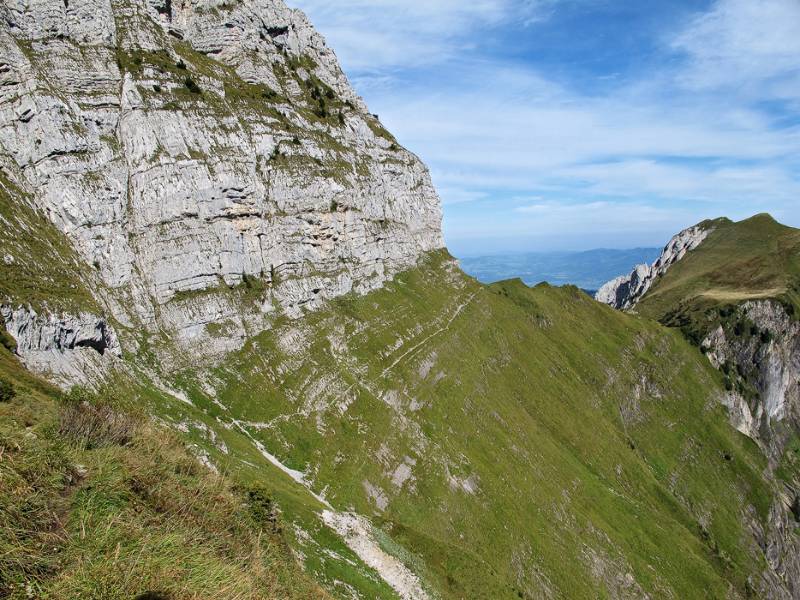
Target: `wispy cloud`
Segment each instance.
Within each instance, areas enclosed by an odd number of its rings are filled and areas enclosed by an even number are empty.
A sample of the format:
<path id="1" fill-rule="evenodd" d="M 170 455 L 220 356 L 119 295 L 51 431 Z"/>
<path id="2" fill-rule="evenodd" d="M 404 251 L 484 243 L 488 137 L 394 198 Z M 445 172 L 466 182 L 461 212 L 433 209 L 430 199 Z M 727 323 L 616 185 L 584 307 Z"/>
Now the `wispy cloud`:
<path id="1" fill-rule="evenodd" d="M 512 20 L 529 24 L 543 19 L 554 0 L 528 0 L 520 2 L 512 0 L 427 0 L 418 2 L 406 0 L 339 0 L 332 2 L 325 0 L 297 0 L 291 3 L 312 15 L 316 21 L 323 24 L 322 32 L 330 38 L 337 53 L 351 71 L 379 72 L 384 69 L 409 68 L 442 63 L 475 44 L 474 34 L 483 28 L 494 27 Z"/>
<path id="2" fill-rule="evenodd" d="M 683 18 L 660 18 L 670 28 L 653 32 L 652 48 L 617 48 L 620 57 L 638 51 L 648 59 L 647 65 L 620 76 L 615 70 L 591 69 L 595 56 L 579 56 L 590 72 L 571 66 L 582 36 L 611 36 L 602 30 L 603 18 L 621 18 L 611 4 L 574 0 L 502 0 L 409 2 L 404 0 L 342 0 L 334 5 L 320 0 L 297 0 L 331 41 L 360 92 L 402 142 L 428 162 L 445 204 L 446 229 L 449 239 L 528 233 L 542 236 L 558 227 L 591 233 L 600 245 L 627 227 L 642 235 L 663 236 L 666 226 L 682 226 L 709 216 L 741 216 L 764 209 L 800 226 L 800 2 L 796 0 L 717 0 Z M 555 49 L 547 62 L 527 50 L 535 37 L 558 27 L 568 28 L 558 39 L 573 46 Z M 571 31 L 577 16 L 608 9 L 582 30 Z M 571 18 L 559 20 L 559 13 L 569 7 Z M 539 197 L 539 201 L 519 202 L 519 197 Z M 641 9 L 668 11 L 660 4 Z"/>
<path id="3" fill-rule="evenodd" d="M 377 96 L 386 122 L 411 147 L 420 148 L 424 157 L 432 163 L 437 180 L 451 190 L 480 188 L 515 189 L 561 186 L 572 188 L 578 186 L 595 194 L 654 195 L 660 198 L 719 200 L 741 199 L 748 194 L 775 199 L 797 198 L 797 187 L 784 169 L 786 161 L 793 161 L 800 144 L 800 131 L 792 128 L 774 130 L 760 113 L 744 108 L 719 106 L 715 101 L 670 97 L 624 89 L 609 97 L 589 98 L 550 83 L 531 86 L 532 78 L 521 72 L 517 80 L 493 68 L 477 70 L 476 84 L 466 83 L 429 96 L 415 86 Z M 676 161 L 695 162 L 690 166 L 675 165 Z"/>
<path id="4" fill-rule="evenodd" d="M 670 165 L 651 160 L 632 160 L 620 162 L 594 164 L 565 168 L 561 175 L 587 184 L 585 191 L 594 195 L 621 198 L 640 198 L 644 196 L 665 201 L 677 199 L 694 200 L 713 203 L 716 210 L 722 212 L 733 203 L 746 202 L 752 208 L 765 207 L 800 198 L 800 183 L 787 175 L 783 169 L 766 166 L 725 166 L 717 168 L 702 166 Z"/>
<path id="5" fill-rule="evenodd" d="M 683 81 L 696 89 L 723 88 L 736 88 L 738 93 L 746 92 L 760 96 L 772 94 L 800 98 L 800 26 L 800 3 L 796 0 L 719 0 L 712 10 L 695 18 L 670 42 L 673 49 L 687 53 L 690 58 L 689 68 L 683 73 Z M 776 84 L 764 88 L 764 83 Z"/>
<path id="6" fill-rule="evenodd" d="M 639 203 L 625 204 L 608 201 L 595 201 L 579 203 L 551 202 L 540 202 L 515 208 L 515 212 L 532 217 L 526 224 L 526 231 L 530 232 L 532 227 L 534 233 L 546 233 L 556 231 L 570 231 L 576 234 L 584 234 L 598 227 L 610 227 L 612 231 L 619 232 L 621 226 L 625 227 L 632 223 L 639 224 L 650 224 L 663 221 L 673 222 L 675 217 L 669 210 Z"/>

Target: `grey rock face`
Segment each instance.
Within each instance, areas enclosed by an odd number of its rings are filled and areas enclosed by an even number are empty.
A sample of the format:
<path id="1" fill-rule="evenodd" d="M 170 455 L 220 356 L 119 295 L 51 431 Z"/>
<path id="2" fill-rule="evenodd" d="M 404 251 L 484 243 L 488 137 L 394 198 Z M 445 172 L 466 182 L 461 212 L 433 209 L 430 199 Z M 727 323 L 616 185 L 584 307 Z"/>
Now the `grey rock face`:
<path id="1" fill-rule="evenodd" d="M 793 599 L 800 596 L 800 538 L 794 533 L 797 526 L 797 518 L 793 507 L 797 506 L 797 495 L 795 491 L 787 488 L 774 502 L 770 509 L 765 539 L 768 568 L 764 573 L 764 581 L 760 587 L 765 597 Z"/>
<path id="2" fill-rule="evenodd" d="M 289 9 L 279 0 L 193 0 L 182 3 L 152 0 L 8 0 L 0 8 L 0 165 L 70 239 L 86 262 L 98 270 L 106 289 L 97 292 L 118 322 L 149 332 L 165 330 L 198 355 L 214 355 L 239 347 L 244 338 L 265 327 L 273 310 L 295 317 L 342 293 L 372 291 L 399 271 L 414 265 L 423 253 L 443 247 L 440 204 L 424 164 L 394 141 L 351 88 L 333 53 L 301 12 Z"/>
<path id="3" fill-rule="evenodd" d="M 659 258 L 651 265 L 642 264 L 637 266 L 629 275 L 619 277 L 605 284 L 596 292 L 595 299 L 618 309 L 624 310 L 633 308 L 660 276 L 667 272 L 670 267 L 680 260 L 690 251 L 698 247 L 714 229 L 698 226 L 694 226 L 681 232 L 672 238 L 662 252 Z"/>
<path id="4" fill-rule="evenodd" d="M 7 332 L 13 336 L 17 343 L 16 352 L 27 367 L 35 371 L 47 374 L 52 380 L 65 386 L 76 383 L 89 383 L 99 380 L 97 376 L 122 355 L 120 346 L 115 333 L 105 320 L 87 313 L 75 315 L 39 315 L 29 308 L 19 307 L 15 309 L 8 305 L 1 305 L 0 316 Z"/>
<path id="5" fill-rule="evenodd" d="M 790 317 L 779 302 L 765 300 L 744 302 L 738 309 L 738 316 L 754 324 L 761 335 L 728 336 L 723 328 L 719 327 L 708 334 L 702 343 L 711 362 L 717 369 L 729 364 L 728 370 L 740 376 L 744 374 L 754 386 L 759 395 L 748 404 L 742 397 L 737 403 L 740 408 L 733 422 L 742 431 L 760 443 L 772 461 L 778 461 L 793 431 L 800 431 L 800 323 Z"/>
<path id="6" fill-rule="evenodd" d="M 729 377 L 737 381 L 744 377 L 758 394 L 749 398 L 736 391 L 730 392 L 723 403 L 728 407 L 731 423 L 740 431 L 755 440 L 768 458 L 770 470 L 774 472 L 780 465 L 788 444 L 800 429 L 800 324 L 790 316 L 779 302 L 767 300 L 747 301 L 738 307 L 738 317 L 748 321 L 757 328 L 758 335 L 732 336 L 721 326 L 710 332 L 701 343 L 714 367 L 729 371 Z M 794 533 L 800 516 L 800 481 L 783 481 L 770 510 L 766 531 L 762 532 L 769 568 L 764 572 L 764 579 L 759 586 L 766 597 L 783 598 L 797 598 L 800 592 L 800 542 Z"/>

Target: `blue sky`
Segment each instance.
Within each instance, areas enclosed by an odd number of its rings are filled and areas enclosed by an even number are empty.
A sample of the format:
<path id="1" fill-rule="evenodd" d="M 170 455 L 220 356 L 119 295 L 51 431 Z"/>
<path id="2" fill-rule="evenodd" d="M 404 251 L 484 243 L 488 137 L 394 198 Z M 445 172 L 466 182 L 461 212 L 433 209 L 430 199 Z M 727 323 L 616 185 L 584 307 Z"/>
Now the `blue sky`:
<path id="1" fill-rule="evenodd" d="M 456 256 L 512 250 L 578 250 L 599 247 L 621 248 L 664 244 L 671 234 L 702 219 L 724 215 L 736 219 L 767 211 L 783 222 L 800 227 L 800 0 L 471 0 L 289 0 L 290 5 L 304 9 L 338 55 L 355 88 L 399 140 L 428 164 L 444 205 L 446 240 Z"/>

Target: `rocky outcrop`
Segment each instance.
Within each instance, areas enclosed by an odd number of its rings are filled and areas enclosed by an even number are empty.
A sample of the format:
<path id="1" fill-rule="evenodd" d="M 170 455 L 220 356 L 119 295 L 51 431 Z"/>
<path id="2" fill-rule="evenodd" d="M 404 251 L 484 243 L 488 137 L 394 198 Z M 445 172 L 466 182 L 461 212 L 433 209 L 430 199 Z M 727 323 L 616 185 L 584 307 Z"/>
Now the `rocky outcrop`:
<path id="1" fill-rule="evenodd" d="M 767 475 L 775 484 L 775 493 L 766 521 L 762 523 L 752 515 L 744 515 L 744 521 L 765 554 L 768 563 L 760 578 L 749 582 L 750 588 L 764 597 L 786 599 L 799 597 L 800 591 L 799 539 L 795 532 L 800 522 L 800 480 L 794 443 L 800 431 L 800 326 L 788 304 L 777 300 L 759 299 L 720 306 L 686 318 L 697 330 L 689 330 L 690 339 L 699 346 L 714 366 L 724 373 L 726 390 L 719 400 L 727 408 L 729 421 L 735 428 L 755 441 L 768 459 Z M 597 300 L 623 310 L 635 308 L 637 304 L 668 269 L 701 244 L 713 230 L 717 220 L 685 230 L 673 238 L 653 265 L 640 265 L 629 275 L 607 283 L 596 295 Z"/>
<path id="2" fill-rule="evenodd" d="M 714 366 L 725 373 L 727 391 L 721 401 L 728 409 L 731 422 L 740 431 L 755 440 L 769 458 L 773 469 L 778 467 L 788 441 L 800 431 L 800 326 L 790 299 L 765 299 L 737 300 L 734 293 L 727 304 L 701 308 L 697 314 L 688 314 L 686 307 L 674 306 L 669 319 L 661 318 L 662 323 L 681 327 L 693 343 L 698 344 Z M 596 299 L 619 309 L 631 309 L 641 300 L 659 278 L 690 252 L 700 246 L 715 229 L 731 223 L 723 218 L 715 221 L 707 221 L 683 231 L 673 238 L 653 266 L 641 265 L 630 275 L 607 283 L 597 294 Z M 763 226 L 777 225 L 769 215 L 759 215 L 742 223 L 749 227 L 753 222 Z M 760 240 L 766 248 L 770 242 L 759 229 Z M 712 280 L 714 275 L 704 275 Z"/>
<path id="3" fill-rule="evenodd" d="M 276 310 L 295 317 L 337 295 L 374 290 L 399 271 L 414 265 L 423 253 L 442 247 L 440 204 L 424 165 L 396 142 L 351 88 L 333 53 L 301 12 L 287 8 L 280 0 L 196 0 L 180 3 L 157 0 L 11 0 L 0 7 L 0 165 L 68 237 L 88 265 L 94 265 L 106 289 L 98 292 L 119 322 L 147 332 L 167 331 L 196 356 L 221 353 L 240 346 L 243 339 L 265 327 Z"/>
<path id="4" fill-rule="evenodd" d="M 605 284 L 596 292 L 595 299 L 618 309 L 624 310 L 633 308 L 636 304 L 652 286 L 658 278 L 664 274 L 674 264 L 684 258 L 686 254 L 700 245 L 713 230 L 712 226 L 701 224 L 687 229 L 674 236 L 666 246 L 657 260 L 651 265 L 642 264 L 635 267 L 631 274 L 619 277 Z"/>
<path id="5" fill-rule="evenodd" d="M 758 535 L 766 552 L 768 568 L 759 587 L 766 597 L 797 598 L 800 591 L 800 542 L 794 533 L 800 521 L 800 480 L 790 475 L 792 470 L 783 468 L 788 459 L 790 465 L 796 460 L 789 445 L 800 430 L 800 325 L 780 302 L 771 299 L 742 302 L 726 322 L 713 329 L 702 341 L 701 347 L 714 366 L 725 373 L 729 390 L 724 401 L 732 424 L 759 445 L 768 458 L 770 471 L 777 475 L 779 488 L 770 510 L 765 530 Z M 785 588 L 789 593 L 778 593 Z"/>
<path id="6" fill-rule="evenodd" d="M 4 328 L 16 341 L 16 352 L 27 367 L 34 371 L 48 375 L 54 382 L 67 386 L 77 383 L 91 384 L 101 380 L 100 376 L 122 353 L 116 334 L 104 319 L 87 313 L 75 315 L 39 315 L 32 308 L 1 305 L 0 314 Z"/>
<path id="7" fill-rule="evenodd" d="M 789 487 L 777 496 L 778 497 L 770 508 L 765 536 L 766 555 L 768 567 L 764 574 L 765 584 L 762 588 L 765 597 L 793 599 L 800 597 L 800 539 L 795 532 L 799 524 L 794 508 L 797 502 L 797 494 Z"/>
<path id="8" fill-rule="evenodd" d="M 719 325 L 704 338 L 701 345 L 714 366 L 726 372 L 732 387 L 746 387 L 753 392 L 747 401 L 738 393 L 737 410 L 731 413 L 735 426 L 760 443 L 774 463 L 780 460 L 786 443 L 795 431 L 800 431 L 800 323 L 789 315 L 781 303 L 769 300 L 746 301 L 737 308 L 733 318 L 734 326 Z"/>

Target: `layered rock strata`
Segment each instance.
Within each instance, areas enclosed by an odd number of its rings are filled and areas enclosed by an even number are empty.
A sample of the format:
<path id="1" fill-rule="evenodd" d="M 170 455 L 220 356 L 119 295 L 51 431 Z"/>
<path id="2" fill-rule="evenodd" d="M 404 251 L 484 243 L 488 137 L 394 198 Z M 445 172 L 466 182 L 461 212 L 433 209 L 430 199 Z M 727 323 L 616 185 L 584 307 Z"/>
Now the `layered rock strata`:
<path id="1" fill-rule="evenodd" d="M 105 320 L 88 313 L 51 315 L 40 315 L 30 308 L 1 305 L 0 310 L 0 326 L 17 341 L 15 351 L 27 367 L 34 371 L 46 374 L 53 381 L 67 386 L 74 383 L 94 384 L 103 379 L 101 375 L 114 361 L 122 356 L 121 348 L 115 333 Z"/>
<path id="2" fill-rule="evenodd" d="M 150 333 L 165 331 L 196 354 L 215 355 L 238 347 L 247 336 L 266 326 L 275 310 L 295 317 L 337 295 L 374 290 L 399 271 L 414 265 L 423 253 L 442 247 L 440 204 L 424 164 L 397 143 L 351 88 L 334 55 L 301 12 L 287 8 L 280 0 L 194 0 L 180 3 L 167 0 L 11 0 L 0 7 L 0 167 L 69 238 L 89 267 L 96 269 L 106 289 L 98 293 L 114 318 L 125 327 Z"/>
<path id="3" fill-rule="evenodd" d="M 596 292 L 595 299 L 618 309 L 625 310 L 633 308 L 636 304 L 652 286 L 658 278 L 668 271 L 671 266 L 685 257 L 687 253 L 699 246 L 714 229 L 700 224 L 689 228 L 674 236 L 666 246 L 657 260 L 651 265 L 644 264 L 636 266 L 630 274 L 618 277 L 606 283 Z"/>

